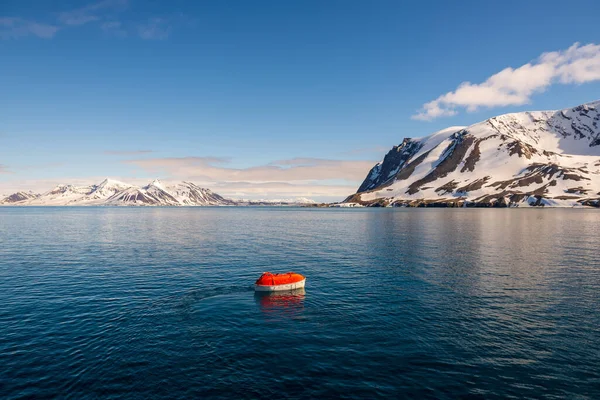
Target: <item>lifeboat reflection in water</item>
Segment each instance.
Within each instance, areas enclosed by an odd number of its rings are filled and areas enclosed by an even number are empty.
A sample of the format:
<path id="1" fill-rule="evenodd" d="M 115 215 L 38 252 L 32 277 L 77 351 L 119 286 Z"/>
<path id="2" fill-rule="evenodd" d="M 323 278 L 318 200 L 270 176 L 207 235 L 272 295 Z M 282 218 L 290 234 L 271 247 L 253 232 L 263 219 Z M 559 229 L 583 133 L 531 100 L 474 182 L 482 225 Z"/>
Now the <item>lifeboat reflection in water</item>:
<path id="1" fill-rule="evenodd" d="M 284 317 L 289 316 L 295 316 L 304 310 L 305 288 L 295 289 L 296 290 L 273 292 L 255 292 L 255 300 L 260 307 L 263 313 L 272 316 L 280 316 Z"/>

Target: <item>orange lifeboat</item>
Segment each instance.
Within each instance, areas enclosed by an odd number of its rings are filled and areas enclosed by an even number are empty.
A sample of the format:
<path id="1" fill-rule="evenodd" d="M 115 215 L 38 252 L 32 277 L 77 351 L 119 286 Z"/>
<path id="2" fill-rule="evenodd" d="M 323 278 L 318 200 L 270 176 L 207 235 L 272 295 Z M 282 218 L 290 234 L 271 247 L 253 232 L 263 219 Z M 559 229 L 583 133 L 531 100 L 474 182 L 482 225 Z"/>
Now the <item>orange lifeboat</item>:
<path id="1" fill-rule="evenodd" d="M 264 292 L 288 290 L 292 290 L 302 288 L 304 288 L 306 279 L 303 275 L 294 272 L 282 273 L 276 273 L 264 272 L 255 283 L 255 290 Z"/>

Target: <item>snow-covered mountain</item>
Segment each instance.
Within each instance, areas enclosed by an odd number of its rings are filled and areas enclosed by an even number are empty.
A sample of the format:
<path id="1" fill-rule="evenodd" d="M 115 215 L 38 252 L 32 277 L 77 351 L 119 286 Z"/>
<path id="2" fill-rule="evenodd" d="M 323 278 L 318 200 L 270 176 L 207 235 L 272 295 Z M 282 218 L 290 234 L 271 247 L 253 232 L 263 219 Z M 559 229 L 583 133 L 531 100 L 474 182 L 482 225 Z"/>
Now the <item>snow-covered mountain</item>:
<path id="1" fill-rule="evenodd" d="M 87 203 L 92 201 L 90 200 L 88 195 L 92 194 L 96 186 L 97 185 L 82 186 L 78 186 L 67 184 L 60 184 L 51 190 L 39 195 L 34 199 L 19 203 L 12 203 L 15 204 L 46 205 L 69 205 L 75 202 Z"/>
<path id="2" fill-rule="evenodd" d="M 30 192 L 26 192 L 20 191 L 8 196 L 3 196 L 1 202 L 0 200 L 0 204 L 2 203 L 9 204 L 13 204 L 30 200 L 32 200 L 38 197 L 40 195 Z"/>
<path id="3" fill-rule="evenodd" d="M 91 199 L 106 199 L 122 191 L 130 188 L 135 186 L 129 184 L 107 178 L 93 189 L 91 193 L 87 196 Z"/>
<path id="4" fill-rule="evenodd" d="M 158 180 L 156 180 L 143 187 L 131 187 L 117 193 L 106 200 L 106 204 L 117 205 L 137 204 L 142 205 L 184 205 L 188 206 L 203 205 L 234 205 L 233 201 L 225 199 L 219 195 L 206 188 L 202 188 L 190 182 L 181 182 L 167 185 Z"/>
<path id="5" fill-rule="evenodd" d="M 180 204 L 188 205 L 203 204 L 202 203 L 219 205 L 225 202 L 232 205 L 232 201 L 223 199 L 222 197 L 208 189 L 200 187 L 190 182 L 183 181 L 182 182 L 167 186 L 166 189 Z"/>
<path id="6" fill-rule="evenodd" d="M 356 193 L 343 202 L 367 205 L 448 206 L 472 205 L 477 206 L 531 206 L 535 205 L 556 206 L 573 206 L 577 205 L 600 206 L 600 100 L 565 110 L 505 114 L 467 127 L 451 127 L 418 139 L 407 138 L 389 151 L 382 161 L 372 168 Z"/>
<path id="7" fill-rule="evenodd" d="M 114 205 L 179 206 L 234 205 L 233 201 L 225 199 L 218 194 L 189 182 L 182 182 L 171 184 L 165 184 L 156 179 L 146 186 L 140 187 L 110 179 L 105 179 L 101 184 L 87 186 L 59 185 L 44 194 L 37 194 L 22 192 L 15 193 L 0 200 L 0 204 L 9 205 L 53 205 L 57 206 L 74 205 Z"/>

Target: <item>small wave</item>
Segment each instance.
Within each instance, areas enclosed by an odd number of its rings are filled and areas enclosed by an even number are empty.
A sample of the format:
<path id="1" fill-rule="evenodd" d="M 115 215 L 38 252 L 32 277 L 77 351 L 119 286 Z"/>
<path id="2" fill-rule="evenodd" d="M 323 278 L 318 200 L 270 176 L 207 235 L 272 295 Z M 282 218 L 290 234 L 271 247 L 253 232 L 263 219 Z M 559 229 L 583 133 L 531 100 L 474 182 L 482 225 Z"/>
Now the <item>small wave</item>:
<path id="1" fill-rule="evenodd" d="M 177 313 L 188 313 L 200 302 L 209 299 L 221 296 L 230 296 L 248 292 L 253 290 L 253 286 L 243 285 L 231 285 L 227 286 L 220 286 L 209 288 L 202 288 L 192 289 L 161 297 L 153 301 L 148 303 L 144 310 L 140 310 L 136 311 L 136 318 L 140 318 L 152 315 L 167 313 L 174 310 Z"/>
<path id="2" fill-rule="evenodd" d="M 207 299 L 219 296 L 223 296 L 230 295 L 247 292 L 253 290 L 252 286 L 240 286 L 227 286 L 204 289 L 197 289 L 190 291 L 186 293 L 182 296 L 178 296 L 175 298 L 179 300 L 180 305 L 184 306 L 194 304 Z"/>

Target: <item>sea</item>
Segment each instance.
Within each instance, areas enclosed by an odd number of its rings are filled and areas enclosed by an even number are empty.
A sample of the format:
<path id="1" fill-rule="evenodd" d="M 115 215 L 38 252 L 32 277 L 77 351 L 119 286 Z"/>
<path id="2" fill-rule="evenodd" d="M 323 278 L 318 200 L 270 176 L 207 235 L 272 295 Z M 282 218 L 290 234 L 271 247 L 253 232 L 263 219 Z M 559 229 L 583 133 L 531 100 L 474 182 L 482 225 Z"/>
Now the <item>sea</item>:
<path id="1" fill-rule="evenodd" d="M 600 399 L 600 211 L 588 209 L 355 209 L 263 207 L 0 207 L 0 399 L 229 399 L 390 398 L 441 399 L 471 398 Z M 299 272 L 307 277 L 305 290 L 262 295 L 254 294 L 253 283 L 264 272 Z"/>

